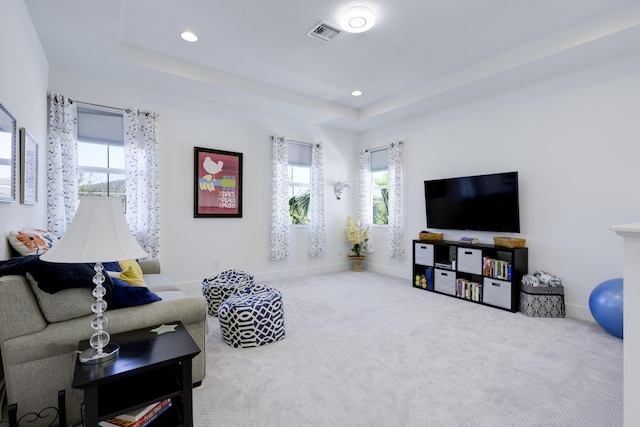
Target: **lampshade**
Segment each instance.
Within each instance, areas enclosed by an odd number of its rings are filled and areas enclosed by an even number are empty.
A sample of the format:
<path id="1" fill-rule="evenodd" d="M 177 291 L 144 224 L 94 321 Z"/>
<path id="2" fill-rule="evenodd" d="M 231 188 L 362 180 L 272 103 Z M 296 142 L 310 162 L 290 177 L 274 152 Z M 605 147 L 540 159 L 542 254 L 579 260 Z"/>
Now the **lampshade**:
<path id="1" fill-rule="evenodd" d="M 107 197 L 87 197 L 81 199 L 78 209 L 72 222 L 60 240 L 41 257 L 43 261 L 59 263 L 84 263 L 107 262 L 143 258 L 148 255 L 140 246 L 131 233 L 123 212 L 121 200 Z"/>

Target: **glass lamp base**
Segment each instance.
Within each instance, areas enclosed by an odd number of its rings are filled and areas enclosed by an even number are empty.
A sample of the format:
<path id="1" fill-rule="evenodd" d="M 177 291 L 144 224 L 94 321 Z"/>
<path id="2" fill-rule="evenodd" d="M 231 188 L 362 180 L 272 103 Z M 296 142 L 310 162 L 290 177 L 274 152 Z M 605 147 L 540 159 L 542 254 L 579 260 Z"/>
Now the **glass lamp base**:
<path id="1" fill-rule="evenodd" d="M 79 359 L 81 363 L 86 364 L 97 364 L 101 363 L 117 358 L 119 354 L 119 345 L 114 343 L 108 343 L 102 350 L 104 351 L 98 356 L 97 350 L 91 347 L 86 349 L 79 354 Z"/>

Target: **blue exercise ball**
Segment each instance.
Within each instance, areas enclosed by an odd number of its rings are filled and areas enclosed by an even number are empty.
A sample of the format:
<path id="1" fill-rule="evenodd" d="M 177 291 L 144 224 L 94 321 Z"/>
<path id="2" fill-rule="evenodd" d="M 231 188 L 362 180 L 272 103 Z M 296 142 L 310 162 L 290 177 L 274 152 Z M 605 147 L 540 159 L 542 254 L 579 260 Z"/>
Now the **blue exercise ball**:
<path id="1" fill-rule="evenodd" d="M 589 299 L 589 307 L 592 315 L 598 324 L 609 333 L 619 338 L 623 338 L 623 278 L 617 278 L 605 281 L 596 286 L 592 292 Z"/>

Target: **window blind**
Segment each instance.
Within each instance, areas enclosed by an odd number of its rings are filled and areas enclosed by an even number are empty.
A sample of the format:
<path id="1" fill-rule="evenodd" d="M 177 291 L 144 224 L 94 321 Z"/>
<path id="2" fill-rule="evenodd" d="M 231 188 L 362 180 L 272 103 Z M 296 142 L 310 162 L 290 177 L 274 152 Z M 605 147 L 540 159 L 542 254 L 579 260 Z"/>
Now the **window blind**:
<path id="1" fill-rule="evenodd" d="M 122 114 L 83 107 L 78 107 L 78 139 L 87 142 L 100 142 L 112 144 L 123 145 L 124 135 L 124 123 Z"/>
<path id="2" fill-rule="evenodd" d="M 311 166 L 312 152 L 312 146 L 311 144 L 288 140 L 287 143 L 288 159 L 288 163 L 299 166 Z"/>
<path id="3" fill-rule="evenodd" d="M 370 169 L 373 173 L 374 172 L 386 170 L 388 169 L 388 149 L 387 148 L 369 152 L 371 156 Z"/>

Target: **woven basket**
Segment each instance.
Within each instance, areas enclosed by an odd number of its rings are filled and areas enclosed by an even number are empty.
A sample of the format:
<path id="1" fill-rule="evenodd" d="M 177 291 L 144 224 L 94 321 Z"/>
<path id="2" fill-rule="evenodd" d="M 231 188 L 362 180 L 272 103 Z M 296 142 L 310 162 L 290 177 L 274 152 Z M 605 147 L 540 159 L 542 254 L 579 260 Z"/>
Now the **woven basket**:
<path id="1" fill-rule="evenodd" d="M 431 241 L 442 241 L 443 239 L 443 234 L 441 233 L 434 233 L 430 232 L 426 233 L 424 232 L 420 232 L 419 234 L 419 238 L 420 240 Z"/>
<path id="2" fill-rule="evenodd" d="M 502 237 L 493 237 L 495 247 L 496 246 L 511 248 L 524 248 L 526 241 L 525 239 L 514 238 Z"/>

